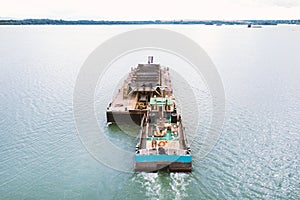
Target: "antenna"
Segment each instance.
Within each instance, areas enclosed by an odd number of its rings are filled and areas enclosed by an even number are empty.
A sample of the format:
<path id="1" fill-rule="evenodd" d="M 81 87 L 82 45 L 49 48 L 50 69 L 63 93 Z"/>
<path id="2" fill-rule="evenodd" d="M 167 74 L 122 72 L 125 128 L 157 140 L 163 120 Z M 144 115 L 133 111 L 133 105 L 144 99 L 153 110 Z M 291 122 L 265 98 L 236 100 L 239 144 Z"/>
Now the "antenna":
<path id="1" fill-rule="evenodd" d="M 148 56 L 148 64 L 152 64 L 153 62 L 153 56 Z"/>

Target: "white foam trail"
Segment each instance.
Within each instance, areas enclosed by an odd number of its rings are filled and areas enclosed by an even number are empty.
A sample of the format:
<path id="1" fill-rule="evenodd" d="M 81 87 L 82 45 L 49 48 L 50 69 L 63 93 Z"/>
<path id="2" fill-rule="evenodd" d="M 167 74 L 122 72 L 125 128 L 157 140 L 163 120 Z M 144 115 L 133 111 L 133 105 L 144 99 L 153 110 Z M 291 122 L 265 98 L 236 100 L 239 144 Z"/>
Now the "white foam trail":
<path id="1" fill-rule="evenodd" d="M 170 176 L 171 180 L 170 185 L 172 190 L 175 195 L 175 200 L 180 200 L 185 197 L 188 197 L 186 190 L 188 188 L 189 184 L 191 181 L 188 177 L 189 175 L 185 173 L 170 173 Z"/>
<path id="2" fill-rule="evenodd" d="M 138 179 L 142 182 L 140 182 L 145 189 L 146 193 L 146 196 L 150 198 L 148 199 L 154 200 L 158 200 L 160 195 L 161 189 L 161 185 L 158 179 L 158 174 L 156 173 L 148 173 L 144 172 L 146 173 L 139 173 L 138 175 L 140 179 Z"/>

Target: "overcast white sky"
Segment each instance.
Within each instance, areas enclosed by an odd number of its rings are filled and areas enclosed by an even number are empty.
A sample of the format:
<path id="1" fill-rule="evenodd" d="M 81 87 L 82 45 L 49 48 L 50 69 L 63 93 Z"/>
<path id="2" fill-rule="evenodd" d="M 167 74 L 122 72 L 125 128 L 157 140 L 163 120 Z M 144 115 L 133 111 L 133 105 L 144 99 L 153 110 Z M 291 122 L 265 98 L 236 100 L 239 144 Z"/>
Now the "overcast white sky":
<path id="1" fill-rule="evenodd" d="M 300 0 L 147 0 L 84 0 L 82 1 L 74 0 L 8 0 L 0 0 L 0 18 L 39 18 L 72 19 L 117 20 L 151 20 L 160 19 L 164 20 L 183 19 L 200 19 L 204 20 L 215 19 L 223 20 L 252 19 L 300 19 Z"/>

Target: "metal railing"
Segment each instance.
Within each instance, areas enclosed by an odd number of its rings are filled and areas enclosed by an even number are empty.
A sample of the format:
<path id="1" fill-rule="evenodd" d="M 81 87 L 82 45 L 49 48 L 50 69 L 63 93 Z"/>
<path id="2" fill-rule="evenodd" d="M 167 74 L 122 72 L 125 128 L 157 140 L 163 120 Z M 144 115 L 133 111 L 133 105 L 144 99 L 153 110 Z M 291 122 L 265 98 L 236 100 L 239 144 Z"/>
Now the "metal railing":
<path id="1" fill-rule="evenodd" d="M 140 155 L 179 155 L 181 156 L 189 154 L 187 150 L 177 149 L 168 149 L 170 148 L 164 149 L 164 153 L 161 153 L 159 149 L 157 148 L 153 149 L 140 149 L 138 153 Z"/>

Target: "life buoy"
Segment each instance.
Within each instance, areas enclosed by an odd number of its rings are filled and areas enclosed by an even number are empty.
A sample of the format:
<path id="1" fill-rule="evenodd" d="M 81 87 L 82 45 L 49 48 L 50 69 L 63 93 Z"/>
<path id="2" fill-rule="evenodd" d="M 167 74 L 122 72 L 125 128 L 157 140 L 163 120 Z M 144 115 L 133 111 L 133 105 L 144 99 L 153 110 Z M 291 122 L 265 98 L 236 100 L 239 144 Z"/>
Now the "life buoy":
<path id="1" fill-rule="evenodd" d="M 161 147 L 165 146 L 166 142 L 164 141 L 160 141 L 158 144 L 158 146 L 163 146 Z"/>

